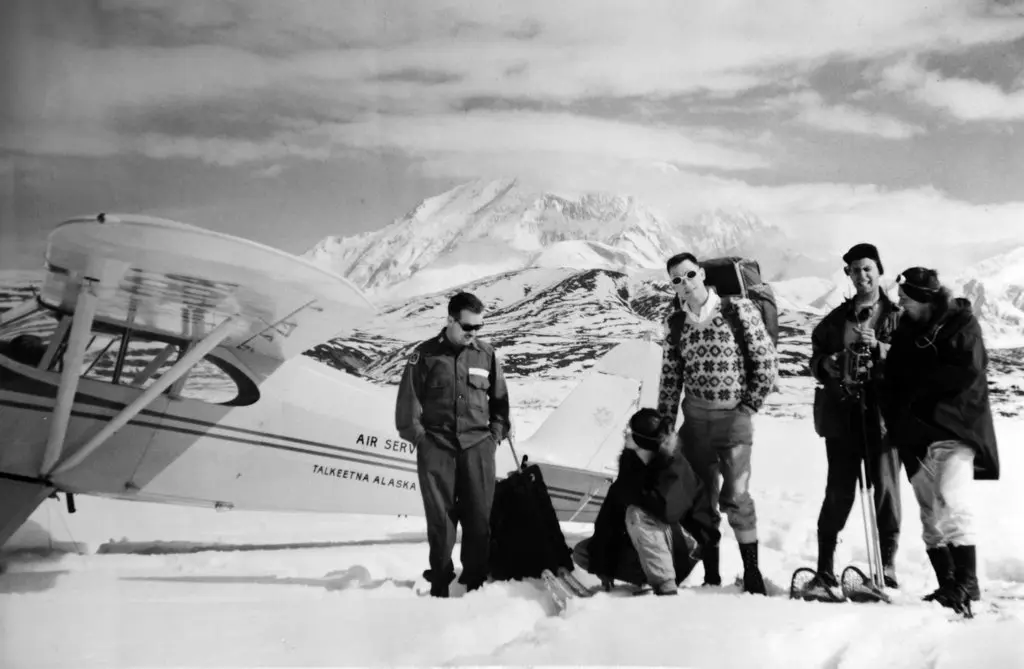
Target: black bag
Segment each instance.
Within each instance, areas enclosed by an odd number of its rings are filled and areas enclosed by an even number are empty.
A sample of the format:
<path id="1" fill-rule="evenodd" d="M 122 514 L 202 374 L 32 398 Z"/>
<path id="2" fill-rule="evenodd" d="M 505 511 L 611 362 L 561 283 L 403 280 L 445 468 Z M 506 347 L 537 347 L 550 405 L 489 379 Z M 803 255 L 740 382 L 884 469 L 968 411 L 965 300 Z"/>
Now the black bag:
<path id="1" fill-rule="evenodd" d="M 490 519 L 490 575 L 495 581 L 539 577 L 546 568 L 557 573 L 560 567 L 573 571 L 573 561 L 540 469 L 537 465 L 526 465 L 525 458 L 522 468 L 496 484 Z"/>
<path id="2" fill-rule="evenodd" d="M 742 297 L 751 299 L 758 308 L 764 324 L 773 344 L 777 347 L 779 335 L 778 310 L 774 292 L 770 285 L 762 280 L 759 263 L 755 260 L 733 256 L 704 260 L 699 264 L 705 270 L 705 285 L 713 287 L 727 305 L 730 297 Z"/>

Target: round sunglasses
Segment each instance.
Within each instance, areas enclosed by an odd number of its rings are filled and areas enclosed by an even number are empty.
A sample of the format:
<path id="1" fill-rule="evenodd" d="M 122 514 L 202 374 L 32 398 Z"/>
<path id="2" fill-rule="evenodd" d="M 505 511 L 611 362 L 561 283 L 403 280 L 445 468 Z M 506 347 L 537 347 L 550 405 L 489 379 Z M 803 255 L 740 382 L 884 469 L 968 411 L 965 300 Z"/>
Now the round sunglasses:
<path id="1" fill-rule="evenodd" d="M 671 278 L 671 282 L 673 285 L 677 285 L 681 283 L 685 277 L 687 279 L 692 279 L 696 277 L 698 273 L 696 270 L 690 270 L 682 276 L 674 276 Z"/>

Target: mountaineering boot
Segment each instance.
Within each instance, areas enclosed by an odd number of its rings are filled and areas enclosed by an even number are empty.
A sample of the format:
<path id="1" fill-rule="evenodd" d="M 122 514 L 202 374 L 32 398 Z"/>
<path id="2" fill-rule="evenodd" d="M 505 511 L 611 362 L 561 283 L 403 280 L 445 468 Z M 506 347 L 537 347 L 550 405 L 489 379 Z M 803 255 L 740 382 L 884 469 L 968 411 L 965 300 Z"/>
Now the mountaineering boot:
<path id="1" fill-rule="evenodd" d="M 953 578 L 946 586 L 939 589 L 934 598 L 937 603 L 958 613 L 968 618 L 972 617 L 971 605 L 972 597 L 976 592 L 980 599 L 976 574 L 976 554 L 974 546 L 950 546 L 949 551 L 952 558 L 953 568 Z"/>
<path id="2" fill-rule="evenodd" d="M 836 537 L 825 537 L 818 535 L 818 550 L 817 573 L 829 577 L 834 584 L 837 581 L 834 573 L 834 557 L 837 541 Z"/>
<path id="3" fill-rule="evenodd" d="M 938 586 L 936 590 L 929 594 L 923 597 L 923 601 L 935 601 L 941 593 L 953 584 L 954 576 L 953 558 L 948 546 L 941 546 L 935 548 L 927 549 L 927 553 L 936 575 Z"/>
<path id="4" fill-rule="evenodd" d="M 976 548 L 972 545 L 950 547 L 954 569 L 954 582 L 963 590 L 967 601 L 980 601 L 980 589 L 976 572 Z"/>
<path id="5" fill-rule="evenodd" d="M 834 554 L 837 541 L 835 537 L 823 537 L 819 535 L 818 540 L 818 553 L 817 570 L 813 579 L 804 587 L 801 598 L 807 601 L 840 602 L 845 599 L 834 572 Z"/>
<path id="6" fill-rule="evenodd" d="M 704 568 L 704 578 L 703 585 L 708 586 L 721 586 L 721 579 L 719 565 L 720 549 L 718 545 L 706 546 L 702 548 L 702 560 Z"/>
<path id="7" fill-rule="evenodd" d="M 880 548 L 882 563 L 884 587 L 888 588 L 897 589 L 899 586 L 896 575 L 894 563 L 898 545 L 898 538 L 894 537 L 890 537 L 882 541 Z"/>
<path id="8" fill-rule="evenodd" d="M 743 576 L 743 588 L 746 593 L 765 595 L 767 594 L 763 578 L 758 566 L 758 541 L 748 543 L 743 543 L 739 544 L 740 551 L 744 569 Z"/>
<path id="9" fill-rule="evenodd" d="M 432 569 L 429 568 L 423 571 L 423 576 L 427 581 L 431 583 L 430 594 L 432 597 L 445 598 L 449 598 L 449 587 L 451 582 L 455 576 L 454 572 L 450 572 L 445 575 L 435 579 Z"/>

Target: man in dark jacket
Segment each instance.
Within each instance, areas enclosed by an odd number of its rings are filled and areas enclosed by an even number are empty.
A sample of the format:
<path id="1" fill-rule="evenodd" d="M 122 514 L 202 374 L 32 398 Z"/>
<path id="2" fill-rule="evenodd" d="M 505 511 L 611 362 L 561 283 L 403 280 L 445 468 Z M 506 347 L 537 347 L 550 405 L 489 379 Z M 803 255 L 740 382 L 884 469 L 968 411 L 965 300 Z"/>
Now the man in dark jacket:
<path id="1" fill-rule="evenodd" d="M 678 437 L 672 429 L 671 420 L 648 407 L 633 414 L 619 462 L 618 476 L 610 487 L 595 522 L 594 534 L 576 545 L 573 552 L 574 561 L 585 570 L 599 576 L 607 590 L 616 579 L 639 585 L 650 584 L 657 595 L 673 595 L 700 558 L 700 546 L 717 545 L 720 538 L 717 518 L 700 481 L 678 448 Z"/>
<path id="2" fill-rule="evenodd" d="M 470 591 L 481 586 L 488 576 L 490 531 L 489 520 L 495 485 L 495 450 L 509 430 L 509 400 L 502 369 L 491 345 L 476 336 L 483 324 L 483 304 L 475 295 L 462 292 L 450 299 L 446 327 L 437 335 L 419 344 L 409 357 L 398 390 L 395 419 L 399 435 L 416 447 L 418 473 L 427 524 L 430 569 L 431 595 L 446 598 L 455 572 L 451 557 L 456 537 L 456 520 L 462 523 L 463 537 L 461 555 L 463 570 L 460 580 Z"/>
<path id="3" fill-rule="evenodd" d="M 884 440 L 885 426 L 878 404 L 879 386 L 891 336 L 899 321 L 899 309 L 880 288 L 880 278 L 884 271 L 876 246 L 865 243 L 854 245 L 843 257 L 846 271 L 856 291 L 855 295 L 831 311 L 813 330 L 810 370 L 820 385 L 816 390 L 814 401 L 815 430 L 824 439 L 828 468 L 825 493 L 817 524 L 818 554 L 817 574 L 805 591 L 804 598 L 834 601 L 842 598 L 834 571 L 834 555 L 839 534 L 844 528 L 854 504 L 862 461 L 873 489 L 885 586 L 894 588 L 898 586 L 894 565 L 898 544 L 901 519 L 898 452 Z"/>
<path id="4" fill-rule="evenodd" d="M 988 394 L 987 373 L 988 358 L 981 330 L 968 299 L 952 298 L 934 270 L 916 266 L 903 272 L 897 280 L 904 317 L 894 336 L 887 363 L 883 409 L 891 440 L 897 445 L 922 512 L 923 538 L 940 587 L 926 598 L 970 616 L 970 602 L 981 598 L 976 573 L 976 538 L 968 492 L 974 480 L 997 480 L 999 476 L 998 452 Z"/>

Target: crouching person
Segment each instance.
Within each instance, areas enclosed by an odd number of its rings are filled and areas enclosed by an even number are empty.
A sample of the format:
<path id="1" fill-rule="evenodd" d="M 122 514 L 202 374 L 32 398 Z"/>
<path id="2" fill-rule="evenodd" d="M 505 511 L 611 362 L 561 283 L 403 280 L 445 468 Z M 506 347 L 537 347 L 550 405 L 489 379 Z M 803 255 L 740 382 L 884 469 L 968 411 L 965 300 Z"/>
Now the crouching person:
<path id="1" fill-rule="evenodd" d="M 573 549 L 573 560 L 583 569 L 601 578 L 602 585 L 608 590 L 616 579 L 638 585 L 649 584 L 657 595 L 673 595 L 700 559 L 700 545 L 717 545 L 720 536 L 714 514 L 700 481 L 680 451 L 678 435 L 673 431 L 669 419 L 647 407 L 635 413 L 630 420 L 619 462 L 618 476 L 610 487 L 596 519 L 593 536 L 580 542 Z"/>

